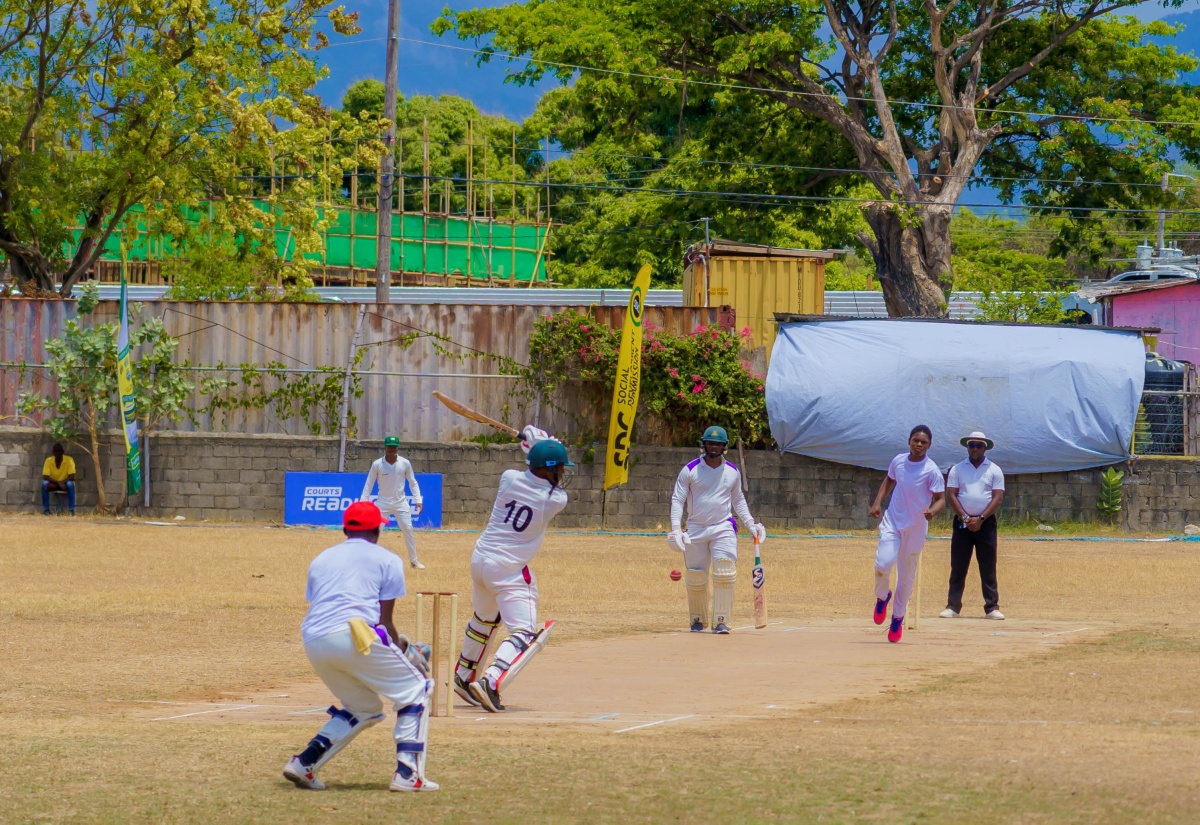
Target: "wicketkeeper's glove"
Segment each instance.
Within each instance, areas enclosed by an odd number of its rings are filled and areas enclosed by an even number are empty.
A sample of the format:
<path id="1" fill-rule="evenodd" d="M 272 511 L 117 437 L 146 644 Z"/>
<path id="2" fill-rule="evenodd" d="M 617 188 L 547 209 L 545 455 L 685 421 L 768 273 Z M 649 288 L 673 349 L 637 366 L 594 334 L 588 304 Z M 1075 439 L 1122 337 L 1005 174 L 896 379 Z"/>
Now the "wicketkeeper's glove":
<path id="1" fill-rule="evenodd" d="M 401 634 L 396 644 L 409 661 L 425 676 L 430 676 L 430 666 L 429 657 L 430 653 L 428 645 L 417 642 L 411 642 L 406 635 Z"/>

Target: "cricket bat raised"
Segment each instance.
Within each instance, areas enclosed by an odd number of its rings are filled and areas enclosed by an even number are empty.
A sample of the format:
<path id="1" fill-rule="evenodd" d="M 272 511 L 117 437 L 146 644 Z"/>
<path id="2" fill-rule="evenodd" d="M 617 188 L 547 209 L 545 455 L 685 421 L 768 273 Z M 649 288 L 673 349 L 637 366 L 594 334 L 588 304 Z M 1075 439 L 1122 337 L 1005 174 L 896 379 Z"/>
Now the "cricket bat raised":
<path id="1" fill-rule="evenodd" d="M 754 542 L 755 554 L 755 561 L 752 573 L 754 614 L 755 620 L 755 627 L 759 629 L 764 628 L 767 624 L 767 612 L 764 589 L 765 579 L 764 569 L 760 557 L 759 542 L 756 537 Z"/>
<path id="2" fill-rule="evenodd" d="M 449 397 L 438 391 L 434 391 L 432 395 L 449 409 L 458 414 L 469 419 L 494 428 L 499 431 L 515 437 L 519 436 L 519 431 L 501 422 L 491 418 Z"/>

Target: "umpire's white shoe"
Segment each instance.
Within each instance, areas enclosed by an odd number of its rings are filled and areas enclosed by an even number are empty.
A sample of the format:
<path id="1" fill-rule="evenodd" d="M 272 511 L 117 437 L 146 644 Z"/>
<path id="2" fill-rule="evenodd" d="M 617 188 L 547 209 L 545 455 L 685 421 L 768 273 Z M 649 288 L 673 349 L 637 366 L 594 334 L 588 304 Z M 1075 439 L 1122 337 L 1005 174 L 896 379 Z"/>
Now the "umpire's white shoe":
<path id="1" fill-rule="evenodd" d="M 430 792 L 440 790 L 439 784 L 427 779 L 422 779 L 415 775 L 408 777 L 403 777 L 398 771 L 394 776 L 389 788 L 390 791 L 397 792 Z"/>
<path id="2" fill-rule="evenodd" d="M 998 609 L 994 609 L 986 614 L 986 618 L 992 620 L 1004 620 L 1005 618 L 1004 614 Z"/>
<path id="3" fill-rule="evenodd" d="M 410 566 L 414 569 L 424 569 L 427 567 L 418 560 L 410 560 Z"/>
<path id="4" fill-rule="evenodd" d="M 315 777 L 314 773 L 303 765 L 297 756 L 293 756 L 284 768 L 283 776 L 299 788 L 315 790 L 324 790 L 326 786 L 322 781 Z"/>
<path id="5" fill-rule="evenodd" d="M 939 614 L 939 617 L 944 618 L 957 618 L 959 615 L 959 613 L 948 607 Z"/>

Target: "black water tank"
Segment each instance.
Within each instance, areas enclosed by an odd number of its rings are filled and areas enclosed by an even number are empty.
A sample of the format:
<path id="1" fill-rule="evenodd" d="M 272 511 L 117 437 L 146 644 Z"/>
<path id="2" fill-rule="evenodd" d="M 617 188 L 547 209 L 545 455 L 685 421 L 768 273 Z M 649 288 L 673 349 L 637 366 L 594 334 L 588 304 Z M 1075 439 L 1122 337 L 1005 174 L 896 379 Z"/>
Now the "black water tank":
<path id="1" fill-rule="evenodd" d="M 1183 455 L 1183 383 L 1186 364 L 1168 359 L 1150 351 L 1146 355 L 1144 393 L 1142 397 L 1142 405 L 1150 425 L 1151 435 L 1151 445 L 1145 452 L 1149 454 L 1170 455 Z"/>

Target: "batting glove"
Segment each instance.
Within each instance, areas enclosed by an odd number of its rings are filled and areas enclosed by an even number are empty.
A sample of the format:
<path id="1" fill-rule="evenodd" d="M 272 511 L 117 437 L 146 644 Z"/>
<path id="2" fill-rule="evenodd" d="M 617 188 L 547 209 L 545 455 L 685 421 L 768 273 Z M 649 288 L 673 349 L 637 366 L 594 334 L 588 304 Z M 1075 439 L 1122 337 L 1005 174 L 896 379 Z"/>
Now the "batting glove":
<path id="1" fill-rule="evenodd" d="M 521 431 L 521 447 L 524 453 L 528 454 L 533 445 L 541 441 L 554 438 L 548 432 L 532 425 L 528 425 Z"/>
<path id="2" fill-rule="evenodd" d="M 669 546 L 681 552 L 685 551 L 685 547 L 691 544 L 690 538 L 685 531 L 678 529 L 674 529 L 668 536 L 668 540 Z"/>
<path id="3" fill-rule="evenodd" d="M 760 545 L 765 543 L 767 536 L 765 528 L 761 523 L 755 523 L 750 529 L 751 535 Z"/>

